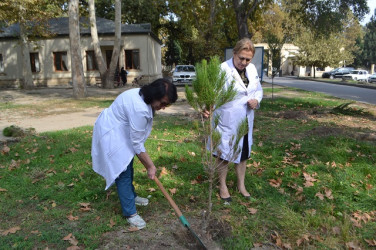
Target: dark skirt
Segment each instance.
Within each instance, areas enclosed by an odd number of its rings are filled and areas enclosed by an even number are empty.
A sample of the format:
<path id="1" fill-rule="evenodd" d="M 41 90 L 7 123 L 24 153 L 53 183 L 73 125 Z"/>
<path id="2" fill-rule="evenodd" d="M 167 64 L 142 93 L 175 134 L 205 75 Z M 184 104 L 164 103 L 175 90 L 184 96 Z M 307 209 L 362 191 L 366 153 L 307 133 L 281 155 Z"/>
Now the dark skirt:
<path id="1" fill-rule="evenodd" d="M 248 134 L 246 134 L 243 139 L 243 145 L 241 155 L 240 162 L 241 162 L 250 158 L 249 155 L 248 137 Z"/>

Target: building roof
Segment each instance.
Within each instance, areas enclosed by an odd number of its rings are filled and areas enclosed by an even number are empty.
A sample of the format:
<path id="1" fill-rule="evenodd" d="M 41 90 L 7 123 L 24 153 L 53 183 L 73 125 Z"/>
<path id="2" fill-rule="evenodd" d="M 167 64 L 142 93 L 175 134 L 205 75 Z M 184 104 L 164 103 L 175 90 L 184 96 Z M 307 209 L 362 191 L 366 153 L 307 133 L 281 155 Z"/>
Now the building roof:
<path id="1" fill-rule="evenodd" d="M 53 18 L 48 20 L 48 30 L 55 36 L 69 36 L 69 17 L 61 17 L 59 18 Z M 138 34 L 149 34 L 157 41 L 161 44 L 161 42 L 156 35 L 151 32 L 151 26 L 148 22 L 144 24 L 121 24 L 121 35 Z M 115 22 L 111 20 L 106 19 L 97 17 L 96 20 L 98 36 L 114 35 L 115 31 Z M 0 30 L 0 39 L 11 39 L 18 38 L 20 33 L 20 28 L 19 23 L 17 23 Z M 90 22 L 89 18 L 85 17 L 80 17 L 80 32 L 81 36 L 91 36 L 90 26 Z"/>

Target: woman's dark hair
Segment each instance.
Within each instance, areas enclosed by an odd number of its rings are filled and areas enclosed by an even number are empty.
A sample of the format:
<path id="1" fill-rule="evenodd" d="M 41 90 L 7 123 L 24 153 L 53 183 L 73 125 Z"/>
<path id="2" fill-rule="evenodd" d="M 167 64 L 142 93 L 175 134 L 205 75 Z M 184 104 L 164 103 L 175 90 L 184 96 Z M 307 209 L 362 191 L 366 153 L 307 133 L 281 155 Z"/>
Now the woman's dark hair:
<path id="1" fill-rule="evenodd" d="M 152 82 L 151 84 L 143 86 L 140 91 L 140 94 L 142 94 L 144 98 L 144 100 L 146 104 L 150 104 L 155 100 L 160 100 L 166 95 L 168 96 L 169 102 L 170 104 L 174 103 L 177 99 L 177 90 L 175 85 L 171 83 L 168 79 L 164 78 L 160 78 Z"/>

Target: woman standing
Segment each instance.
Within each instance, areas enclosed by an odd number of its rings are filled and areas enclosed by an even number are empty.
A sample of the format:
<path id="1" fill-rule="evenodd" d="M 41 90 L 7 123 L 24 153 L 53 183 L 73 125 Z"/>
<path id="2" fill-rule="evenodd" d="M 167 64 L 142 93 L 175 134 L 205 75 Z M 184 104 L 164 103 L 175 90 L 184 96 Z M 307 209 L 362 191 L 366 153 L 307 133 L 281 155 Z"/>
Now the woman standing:
<path id="1" fill-rule="evenodd" d="M 148 177 L 153 180 L 157 169 L 146 151 L 144 144 L 151 132 L 154 112 L 158 110 L 163 109 L 173 103 L 177 100 L 177 93 L 176 86 L 166 79 L 158 79 L 149 85 L 138 88 L 131 89 L 124 92 L 117 97 L 110 107 L 103 110 L 97 119 L 94 126 L 91 152 L 93 165 L 93 170 L 105 178 L 106 182 L 106 191 L 112 184 L 116 183 L 123 214 L 131 225 L 140 229 L 145 227 L 146 223 L 137 213 L 135 205 L 148 205 L 148 199 L 137 196 L 133 184 L 133 158 L 136 155 L 147 170 Z"/>
<path id="2" fill-rule="evenodd" d="M 250 195 L 246 188 L 244 183 L 246 168 L 246 160 L 250 158 L 252 142 L 252 138 L 254 115 L 254 110 L 258 108 L 263 96 L 263 92 L 256 68 L 251 62 L 255 52 L 254 46 L 251 40 L 247 38 L 242 38 L 236 45 L 233 50 L 233 57 L 221 64 L 221 68 L 226 74 L 226 80 L 225 89 L 233 85 L 237 93 L 235 99 L 215 110 L 213 116 L 219 115 L 220 121 L 218 125 L 215 129 L 221 133 L 221 140 L 218 148 L 220 153 L 215 153 L 219 158 L 219 165 L 218 169 L 219 179 L 219 196 L 227 203 L 232 201 L 226 182 L 229 161 L 235 163 L 235 169 L 237 177 L 237 186 L 238 190 L 245 198 L 250 199 Z M 238 126 L 246 117 L 248 124 L 248 134 L 243 137 L 238 144 L 241 146 L 241 153 L 236 156 L 233 155 L 233 141 L 236 136 Z"/>

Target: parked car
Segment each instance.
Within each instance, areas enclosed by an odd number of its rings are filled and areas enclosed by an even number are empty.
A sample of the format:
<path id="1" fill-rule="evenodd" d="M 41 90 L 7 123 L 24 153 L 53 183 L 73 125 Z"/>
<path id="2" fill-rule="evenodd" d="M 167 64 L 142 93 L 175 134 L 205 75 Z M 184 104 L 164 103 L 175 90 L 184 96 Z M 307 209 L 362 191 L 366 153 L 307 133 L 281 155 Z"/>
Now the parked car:
<path id="1" fill-rule="evenodd" d="M 373 83 L 371 82 L 376 82 L 376 73 L 373 74 L 368 77 L 368 82 Z"/>
<path id="2" fill-rule="evenodd" d="M 339 68 L 333 69 L 334 70 L 328 72 L 324 72 L 322 75 L 322 78 L 328 78 L 332 79 L 337 78 L 341 78 L 343 75 L 348 74 L 353 70 L 355 69 L 351 67 L 341 67 L 343 68 Z"/>
<path id="3" fill-rule="evenodd" d="M 343 75 L 343 79 L 347 80 L 364 81 L 368 82 L 368 78 L 369 76 L 368 71 L 364 70 L 354 70 L 347 74 Z"/>
<path id="4" fill-rule="evenodd" d="M 196 77 L 195 67 L 192 65 L 177 65 L 174 70 L 173 73 L 173 82 L 175 85 L 191 83 Z"/>

